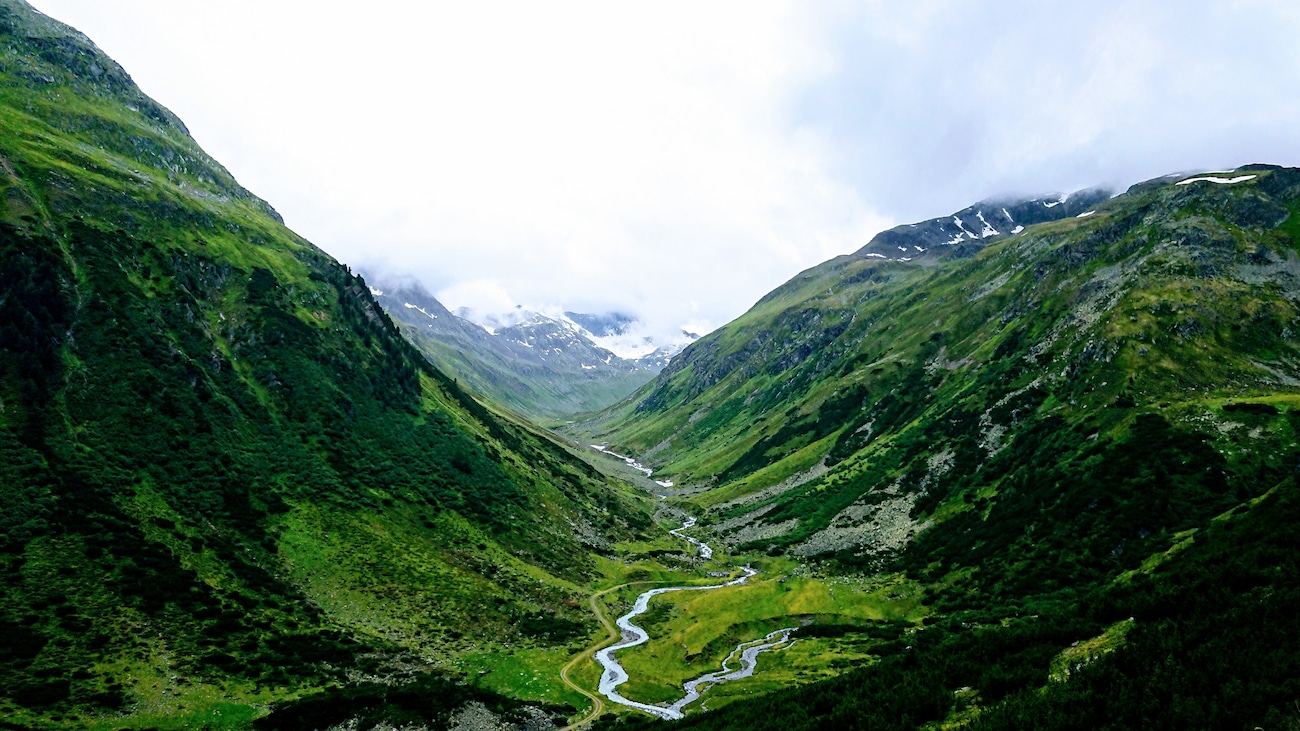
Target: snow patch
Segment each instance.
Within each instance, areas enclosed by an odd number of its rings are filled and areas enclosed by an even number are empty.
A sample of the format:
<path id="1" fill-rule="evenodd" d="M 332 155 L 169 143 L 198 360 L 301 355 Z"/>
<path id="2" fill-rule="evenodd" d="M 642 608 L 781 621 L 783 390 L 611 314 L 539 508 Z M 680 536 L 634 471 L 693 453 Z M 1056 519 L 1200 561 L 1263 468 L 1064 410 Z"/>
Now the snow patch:
<path id="1" fill-rule="evenodd" d="M 976 234 L 966 229 L 962 220 L 954 215 L 953 220 L 960 230 L 972 240 L 979 238 Z"/>
<path id="2" fill-rule="evenodd" d="M 1023 231 L 1025 227 L 1021 225 L 1017 225 L 1016 227 L 1012 229 L 1011 233 L 1013 234 L 1017 234 Z"/>
<path id="3" fill-rule="evenodd" d="M 1077 215 L 1076 218 L 1085 218 L 1093 215 L 1097 212 L 1094 210 L 1090 211 L 1087 211 L 1083 213 Z"/>
<path id="4" fill-rule="evenodd" d="M 977 217 L 983 225 L 983 227 L 980 232 L 980 238 L 986 238 L 999 235 L 999 232 L 990 225 L 985 218 L 982 211 L 976 213 Z"/>
<path id="5" fill-rule="evenodd" d="M 407 309 L 413 309 L 418 311 L 423 314 L 432 319 L 437 319 L 437 315 L 432 314 L 420 307 L 411 303 L 404 303 L 403 306 Z"/>
<path id="6" fill-rule="evenodd" d="M 1186 185 L 1197 182 L 1209 182 L 1217 184 L 1234 184 L 1247 181 L 1258 177 L 1253 175 L 1245 175 L 1232 178 L 1224 178 L 1212 176 L 1205 176 L 1186 179 L 1175 184 L 1177 185 Z"/>
<path id="7" fill-rule="evenodd" d="M 622 460 L 630 467 L 635 470 L 642 472 L 648 477 L 652 476 L 653 470 L 644 466 L 632 458 L 621 455 L 608 449 L 606 445 L 589 445 L 591 448 L 615 458 Z"/>
<path id="8" fill-rule="evenodd" d="M 884 255 L 872 252 L 868 252 L 864 256 L 884 259 L 888 259 Z"/>
<path id="9" fill-rule="evenodd" d="M 652 334 L 644 324 L 637 320 L 630 320 L 620 331 L 606 335 L 597 335 L 573 319 L 561 306 L 550 306 L 531 308 L 517 306 L 512 310 L 485 313 L 463 307 L 456 310 L 456 315 L 481 327 L 492 336 L 507 328 L 520 328 L 527 332 L 529 328 L 538 327 L 545 333 L 544 337 L 553 340 L 562 340 L 575 345 L 586 341 L 609 354 L 603 359 L 607 365 L 615 358 L 632 361 L 651 356 L 666 360 L 698 338 L 685 332 L 665 338 Z"/>
<path id="10" fill-rule="evenodd" d="M 666 342 L 658 341 L 650 335 L 640 321 L 633 321 L 620 333 L 603 336 L 597 336 L 566 317 L 562 318 L 566 324 L 599 347 L 625 360 L 635 360 L 653 355 L 662 350 L 679 352 L 696 339 L 682 334 Z"/>

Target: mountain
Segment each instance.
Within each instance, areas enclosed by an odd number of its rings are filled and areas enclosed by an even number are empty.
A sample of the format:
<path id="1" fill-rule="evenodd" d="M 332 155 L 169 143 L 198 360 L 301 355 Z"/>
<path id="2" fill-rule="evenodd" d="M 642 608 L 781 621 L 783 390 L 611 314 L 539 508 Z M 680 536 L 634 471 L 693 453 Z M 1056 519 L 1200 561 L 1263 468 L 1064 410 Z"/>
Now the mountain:
<path id="1" fill-rule="evenodd" d="M 683 330 L 666 342 L 646 333 L 643 324 L 634 317 L 619 313 L 596 315 L 565 311 L 560 314 L 547 314 L 518 307 L 511 313 L 481 315 L 462 307 L 457 314 L 485 328 L 488 332 L 528 346 L 552 345 L 560 351 L 573 349 L 574 342 L 594 349 L 602 358 L 613 355 L 618 361 L 657 373 L 678 353 L 700 336 Z"/>
<path id="2" fill-rule="evenodd" d="M 480 325 L 449 311 L 418 283 L 393 284 L 372 277 L 374 298 L 400 324 L 407 337 L 428 359 L 444 371 L 463 381 L 470 389 L 531 418 L 544 421 L 560 420 L 578 413 L 597 411 L 622 399 L 653 378 L 683 346 L 657 347 L 635 333 L 636 320 L 623 314 L 593 315 L 566 312 L 558 318 L 521 310 L 508 318 L 494 318 L 489 326 Z"/>
<path id="3" fill-rule="evenodd" d="M 566 311 L 563 316 L 566 321 L 578 326 L 589 340 L 625 359 L 656 374 L 664 368 L 668 362 L 699 336 L 683 329 L 670 342 L 664 343 L 643 332 L 639 321 L 634 317 L 620 313 L 612 313 L 601 315 L 584 314 Z"/>
<path id="4" fill-rule="evenodd" d="M 887 232 L 862 250 L 807 270 L 765 297 L 741 318 L 692 344 L 635 397 L 576 428 L 583 436 L 641 460 L 679 487 L 669 501 L 700 515 L 719 541 L 853 582 L 895 577 L 898 601 L 917 586 L 930 613 L 919 628 L 843 628 L 880 664 L 750 705 L 739 701 L 683 725 L 704 728 L 913 728 L 925 724 L 980 727 L 1278 727 L 1296 724 L 1297 621 L 1288 607 L 1300 594 L 1300 571 L 1294 561 L 1300 384 L 1300 170 L 1253 165 L 1234 172 L 1154 179 L 1113 198 L 1101 193 L 1064 200 L 1068 217 L 1004 230 L 1036 209 L 1032 200 L 996 221 L 985 204 L 949 218 Z M 882 256 L 892 245 L 926 248 L 915 256 Z"/>
<path id="5" fill-rule="evenodd" d="M 1101 187 L 1068 194 L 1057 194 L 1022 200 L 985 201 L 951 215 L 896 227 L 881 233 L 856 252 L 853 256 L 923 263 L 953 256 L 969 256 L 997 237 L 1019 234 L 1027 226 L 1066 218 L 1090 215 L 1094 207 L 1111 197 L 1112 192 Z"/>
<path id="6" fill-rule="evenodd" d="M 564 315 L 593 335 L 601 338 L 628 334 L 636 322 L 635 318 L 621 313 L 610 313 L 603 315 L 595 315 L 565 311 Z"/>
<path id="7" fill-rule="evenodd" d="M 585 608 L 586 584 L 608 572 L 610 542 L 638 537 L 650 524 L 644 500 L 573 456 L 567 445 L 542 431 L 485 407 L 408 345 L 360 277 L 287 229 L 269 205 L 244 189 L 195 143 L 177 117 L 141 93 L 125 72 L 86 37 L 15 0 L 0 0 L 0 578 L 0 717 L 5 728 L 163 727 L 320 728 L 343 723 L 448 723 L 470 711 L 533 727 L 570 714 L 586 700 L 553 680 L 500 695 L 510 680 L 484 677 L 487 665 L 519 650 L 512 672 L 569 656 L 568 643 L 600 630 Z"/>
<path id="8" fill-rule="evenodd" d="M 1078 194 L 1005 207 L 1006 223 L 985 204 L 934 224 L 916 257 L 844 256 L 796 276 L 735 322 L 691 345 L 630 399 L 573 428 L 605 453 L 573 445 L 480 401 L 402 338 L 447 315 L 431 301 L 403 296 L 396 310 L 420 324 L 393 324 L 366 281 L 284 227 L 269 205 L 244 189 L 85 37 L 14 0 L 0 0 L 0 724 L 6 728 L 539 729 L 588 722 L 630 730 L 651 723 L 594 695 L 602 673 L 591 652 L 615 640 L 610 621 L 653 590 L 641 616 L 646 643 L 620 651 L 628 697 L 665 705 L 773 632 L 794 632 L 794 642 L 762 655 L 753 674 L 710 687 L 678 726 L 702 728 L 1293 728 L 1300 724 L 1300 535 L 1300 352 L 1300 171 L 1266 166 L 1147 182 L 1117 197 Z M 576 318 L 499 322 L 518 347 L 561 359 L 575 333 L 594 343 L 636 335 L 626 317 Z M 629 489 L 618 473 L 653 470 L 664 501 Z M 695 552 L 678 536 L 709 540 L 712 550 Z"/>

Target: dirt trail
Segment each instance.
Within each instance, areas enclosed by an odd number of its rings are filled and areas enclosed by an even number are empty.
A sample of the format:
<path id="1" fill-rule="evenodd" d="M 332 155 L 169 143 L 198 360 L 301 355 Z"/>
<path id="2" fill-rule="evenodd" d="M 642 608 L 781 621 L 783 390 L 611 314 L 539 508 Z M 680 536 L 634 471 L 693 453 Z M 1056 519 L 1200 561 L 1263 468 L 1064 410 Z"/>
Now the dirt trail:
<path id="1" fill-rule="evenodd" d="M 590 723 L 603 714 L 605 710 L 604 700 L 597 694 L 590 692 L 571 681 L 567 675 L 581 661 L 592 656 L 596 652 L 621 638 L 621 632 L 605 617 L 598 600 L 607 594 L 629 586 L 649 584 L 671 583 L 666 581 L 645 580 L 624 583 L 592 594 L 589 600 L 590 608 L 607 632 L 607 636 L 569 661 L 560 671 L 560 679 L 567 685 L 593 702 L 593 709 L 584 717 L 564 727 L 559 731 L 572 731 Z"/>

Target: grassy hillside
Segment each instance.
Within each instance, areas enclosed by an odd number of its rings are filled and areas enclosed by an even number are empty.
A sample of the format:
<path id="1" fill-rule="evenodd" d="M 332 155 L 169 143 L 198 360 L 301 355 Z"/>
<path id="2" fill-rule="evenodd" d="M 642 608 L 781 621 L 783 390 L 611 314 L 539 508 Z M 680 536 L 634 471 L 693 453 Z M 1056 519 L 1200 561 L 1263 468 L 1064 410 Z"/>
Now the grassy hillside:
<path id="1" fill-rule="evenodd" d="M 559 667 L 592 689 L 600 670 L 584 652 L 647 585 L 704 582 L 745 561 L 763 571 L 745 586 L 662 598 L 643 618 L 654 639 L 624 654 L 633 698 L 673 699 L 682 680 L 716 668 L 736 645 L 781 627 L 800 626 L 794 646 L 763 656 L 759 674 L 708 692 L 684 724 L 725 728 L 1139 726 L 1295 726 L 1295 470 L 1300 427 L 1300 171 L 1261 167 L 1237 172 L 1238 183 L 1152 181 L 1083 214 L 962 245 L 918 263 L 846 256 L 799 275 L 736 322 L 693 345 L 639 395 L 581 428 L 678 484 L 660 518 L 679 506 L 700 515 L 719 552 L 706 563 L 651 526 L 651 506 L 612 477 L 621 461 L 584 463 L 555 437 L 482 406 L 405 342 L 358 276 L 285 228 L 269 205 L 243 189 L 90 41 L 14 0 L 0 0 L 0 697 L 0 724 L 8 728 L 363 728 L 505 722 L 536 726 L 598 707 L 559 677 Z"/>
<path id="2" fill-rule="evenodd" d="M 602 576 L 597 554 L 650 525 L 638 501 L 546 434 L 488 411 L 407 345 L 358 276 L 285 228 L 269 205 L 246 191 L 198 147 L 175 116 L 139 92 L 125 72 L 85 38 L 15 0 L 0 1 L 0 531 L 0 715 L 10 727 L 242 727 L 294 698 L 316 698 L 315 717 L 301 707 L 278 715 L 342 721 L 354 710 L 406 717 L 394 683 L 416 682 L 424 719 L 442 719 L 472 700 L 506 713 L 520 705 L 488 689 L 457 685 L 459 659 L 476 650 L 507 646 L 566 654 L 568 643 L 599 629 L 582 607 L 583 585 Z M 582 697 L 549 695 L 561 717 Z"/>
<path id="3" fill-rule="evenodd" d="M 1285 651 L 1291 626 L 1278 613 L 1298 584 L 1288 564 L 1272 568 L 1280 553 L 1234 539 L 1231 526 L 1243 525 L 1275 549 L 1292 539 L 1278 511 L 1291 510 L 1300 426 L 1300 170 L 1256 166 L 1220 176 L 1238 182 L 1156 180 L 1099 205 L 1089 215 L 1036 225 L 924 264 L 845 256 L 805 272 L 766 297 L 743 317 L 696 343 L 631 400 L 581 427 L 585 435 L 637 456 L 680 487 L 670 499 L 702 515 L 715 537 L 738 551 L 796 558 L 826 576 L 899 576 L 922 586 L 927 642 L 906 642 L 922 652 L 896 656 L 888 642 L 870 653 L 882 667 L 803 691 L 783 706 L 738 704 L 702 726 L 760 728 L 759 716 L 799 727 L 871 727 L 883 712 L 897 728 L 970 721 L 1010 727 L 1035 716 L 1065 718 L 1079 708 L 1124 707 L 1127 727 L 1165 701 L 1190 704 L 1173 718 L 1187 720 L 1204 709 L 1212 727 L 1294 718 L 1294 669 Z M 1084 684 L 1074 681 L 1039 692 L 1071 648 L 1125 646 L 1133 648 Z M 1170 693 L 1161 696 L 1147 676 L 1168 652 L 1204 658 L 1222 650 L 1224 658 L 1169 677 Z M 1193 702 L 1203 688 L 1231 679 L 1256 651 L 1259 658 L 1236 691 Z M 1250 566 L 1247 595 L 1202 592 Z M 1128 592 L 1134 585 L 1148 586 L 1158 598 Z M 1137 615 L 1137 630 L 1116 624 Z"/>
<path id="4" fill-rule="evenodd" d="M 1288 415 L 1297 394 L 1295 219 L 1300 171 L 1259 169 L 1237 185 L 1151 185 L 1111 200 L 1088 217 L 1039 225 L 993 243 L 971 259 L 952 258 L 933 268 L 845 256 L 804 273 L 765 298 L 745 316 L 694 345 L 634 400 L 586 427 L 632 454 L 651 454 L 663 474 L 687 486 L 678 499 L 708 512 L 735 544 L 862 560 L 907 542 L 896 531 L 946 535 L 923 527 L 955 524 L 965 533 L 990 524 L 1006 540 L 1010 519 L 1029 525 L 1026 504 L 1058 512 L 1101 563 L 1122 542 L 1154 547 L 1207 517 L 1269 489 L 1284 472 L 1295 435 Z M 1080 489 L 1038 492 L 1074 480 Z M 1146 494 L 1140 506 L 1117 495 Z"/>
<path id="5" fill-rule="evenodd" d="M 1079 595 L 1072 603 L 994 622 L 995 613 L 961 612 L 870 645 L 874 661 L 831 680 L 790 688 L 671 724 L 668 728 L 803 731 L 828 728 L 847 729 L 1180 729 L 1296 728 L 1300 723 L 1296 700 L 1300 693 L 1300 621 L 1293 607 L 1300 597 L 1295 521 L 1300 519 L 1300 488 L 1291 479 L 1253 505 L 1214 521 L 1190 541 L 1178 560 L 1151 567 Z M 596 728 L 665 728 L 663 723 L 635 721 Z"/>

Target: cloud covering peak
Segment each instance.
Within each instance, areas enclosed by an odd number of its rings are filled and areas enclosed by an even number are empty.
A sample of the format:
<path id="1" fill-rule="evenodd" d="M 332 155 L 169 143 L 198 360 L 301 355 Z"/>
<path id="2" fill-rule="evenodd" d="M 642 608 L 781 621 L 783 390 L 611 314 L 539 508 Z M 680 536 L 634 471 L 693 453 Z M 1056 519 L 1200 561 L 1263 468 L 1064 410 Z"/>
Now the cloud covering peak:
<path id="1" fill-rule="evenodd" d="M 415 275 L 449 307 L 627 312 L 661 335 L 717 327 L 803 268 L 859 248 L 884 227 L 952 212 L 990 196 L 1126 184 L 1176 170 L 1232 167 L 1253 161 L 1300 164 L 1300 45 L 1300 11 L 1290 2 L 1103 2 L 1069 5 L 1035 2 L 885 2 L 559 3 L 262 2 L 176 3 L 169 0 L 35 0 L 36 7 L 87 32 L 153 95 L 184 118 L 197 139 L 253 191 L 274 203 L 292 227 L 346 262 L 371 270 Z"/>

